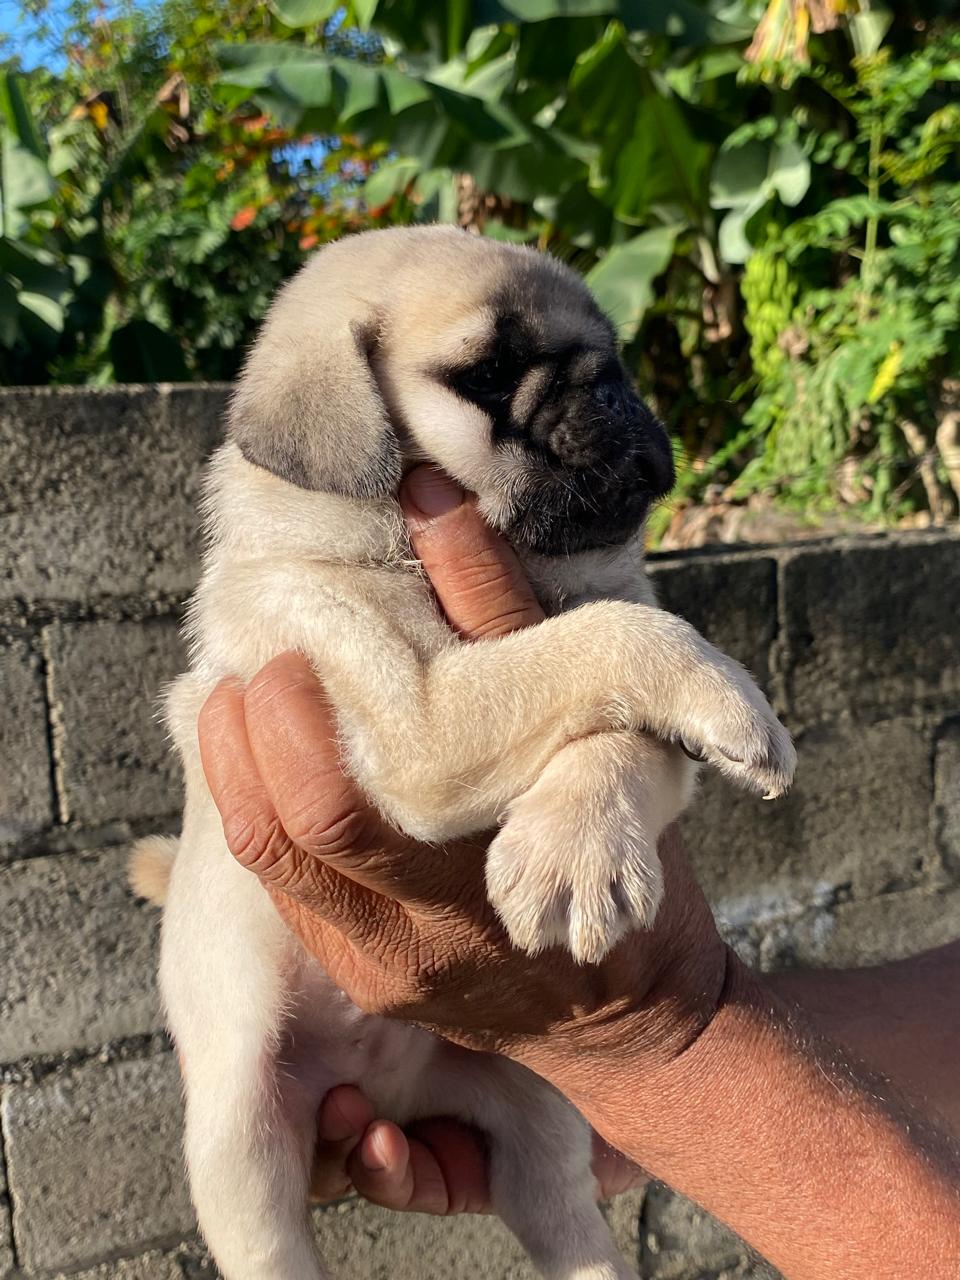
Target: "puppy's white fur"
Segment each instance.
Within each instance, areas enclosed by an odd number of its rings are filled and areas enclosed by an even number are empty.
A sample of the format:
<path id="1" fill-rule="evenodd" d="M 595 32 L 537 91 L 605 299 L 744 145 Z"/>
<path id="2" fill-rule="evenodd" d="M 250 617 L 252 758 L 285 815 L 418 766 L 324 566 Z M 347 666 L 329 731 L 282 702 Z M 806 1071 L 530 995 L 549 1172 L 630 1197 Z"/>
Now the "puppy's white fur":
<path id="1" fill-rule="evenodd" d="M 191 616 L 192 670 L 173 687 L 168 714 L 187 774 L 184 823 L 164 915 L 161 982 L 169 1023 L 182 1057 L 186 1097 L 186 1155 L 200 1226 L 227 1280 L 321 1280 L 306 1204 L 316 1107 L 336 1082 L 360 1082 L 378 1114 L 402 1121 L 436 1112 L 455 1113 L 490 1134 L 492 1194 L 497 1211 L 550 1280 L 624 1280 L 633 1273 L 618 1255 L 594 1201 L 588 1126 L 551 1087 L 512 1063 L 459 1050 L 422 1031 L 364 1015 L 343 996 L 286 930 L 256 879 L 231 858 L 198 761 L 195 718 L 204 699 L 221 675 L 249 677 L 282 650 L 307 654 L 333 699 L 352 774 L 395 826 L 433 842 L 502 824 L 488 858 L 488 890 L 515 943 L 532 951 L 561 942 L 583 960 L 598 960 L 628 928 L 651 922 L 662 894 L 655 840 L 690 797 L 694 768 L 676 743 L 686 740 L 731 777 L 763 791 L 782 791 L 794 769 L 790 741 L 749 677 L 682 621 L 656 608 L 637 538 L 616 549 L 565 558 L 522 556 L 550 616 L 541 626 L 483 644 L 463 645 L 451 635 L 411 557 L 393 491 L 405 458 L 431 457 L 473 490 L 495 523 L 525 483 L 522 459 L 491 446 L 485 417 L 432 377 L 426 359 L 454 358 L 489 329 L 490 276 L 511 275 L 519 251 L 436 229 L 360 237 L 327 250 L 280 296 L 238 391 L 232 437 L 213 462 L 207 493 L 209 545 Z M 368 320 L 375 311 L 377 385 L 341 336 L 353 319 Z M 296 469 L 297 485 L 246 460 L 273 419 L 291 432 L 267 464 Z M 345 439 L 315 441 L 313 415 L 329 415 L 331 403 Z M 593 319 L 565 305 L 551 323 L 581 334 Z M 350 496 L 350 457 L 373 478 L 363 500 Z M 539 258 L 550 289 L 576 291 L 560 269 Z M 406 424 L 407 439 L 380 440 L 398 417 Z"/>

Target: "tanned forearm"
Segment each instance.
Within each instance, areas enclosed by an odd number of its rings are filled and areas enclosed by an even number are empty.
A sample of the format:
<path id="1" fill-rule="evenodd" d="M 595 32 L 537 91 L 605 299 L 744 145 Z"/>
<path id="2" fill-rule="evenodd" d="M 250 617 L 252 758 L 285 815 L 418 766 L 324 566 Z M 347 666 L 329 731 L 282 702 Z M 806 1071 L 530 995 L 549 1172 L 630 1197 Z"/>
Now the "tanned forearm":
<path id="1" fill-rule="evenodd" d="M 960 1137 L 960 941 L 906 960 L 858 970 L 796 970 L 770 976 L 766 981 L 775 992 L 800 1008 L 823 1035 L 884 1076 L 892 1078 L 923 1114 L 936 1117 Z"/>
<path id="2" fill-rule="evenodd" d="M 820 1039 L 809 1023 L 732 959 L 731 977 L 719 1011 L 708 1027 L 676 1060 L 653 1072 L 632 1070 L 627 1038 L 622 1053 L 592 1053 L 588 1044 L 554 1058 L 537 1055 L 528 1063 L 566 1093 L 607 1140 L 728 1224 L 792 1280 L 902 1280 L 909 1257 L 909 1273 L 930 1280 L 955 1280 L 960 1273 L 960 1155 L 953 1140 L 915 1116 L 884 1081 L 873 1079 L 850 1066 L 841 1052 Z"/>

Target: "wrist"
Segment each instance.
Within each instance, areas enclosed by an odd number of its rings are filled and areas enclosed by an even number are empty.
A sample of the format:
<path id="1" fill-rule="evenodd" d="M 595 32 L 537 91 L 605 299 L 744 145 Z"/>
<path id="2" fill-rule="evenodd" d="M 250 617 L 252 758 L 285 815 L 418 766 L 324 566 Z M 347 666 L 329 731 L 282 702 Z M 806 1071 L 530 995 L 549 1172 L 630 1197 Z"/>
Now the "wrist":
<path id="1" fill-rule="evenodd" d="M 638 1164 L 727 1223 L 781 1271 L 799 1280 L 895 1280 L 905 1254 L 918 1259 L 917 1274 L 946 1279 L 960 1254 L 960 1154 L 950 1140 L 904 1108 L 883 1080 L 866 1079 L 836 1048 L 820 1040 L 795 1010 L 731 956 L 723 989 L 712 1016 L 692 1040 L 661 1063 L 644 1056 L 631 1063 L 629 1053 L 601 1046 L 598 1053 L 563 1052 L 539 1061 L 547 1078 L 576 1105 L 601 1136 Z"/>
<path id="2" fill-rule="evenodd" d="M 543 1035 L 518 1040 L 501 1050 L 567 1092 L 592 1089 L 606 1076 L 614 1076 L 626 1069 L 652 1075 L 675 1069 L 710 1028 L 731 997 L 750 976 L 733 951 L 716 935 L 704 943 L 697 956 L 662 966 L 662 971 L 651 981 L 649 952 L 627 946 L 598 971 L 591 1003 L 582 1005 Z"/>

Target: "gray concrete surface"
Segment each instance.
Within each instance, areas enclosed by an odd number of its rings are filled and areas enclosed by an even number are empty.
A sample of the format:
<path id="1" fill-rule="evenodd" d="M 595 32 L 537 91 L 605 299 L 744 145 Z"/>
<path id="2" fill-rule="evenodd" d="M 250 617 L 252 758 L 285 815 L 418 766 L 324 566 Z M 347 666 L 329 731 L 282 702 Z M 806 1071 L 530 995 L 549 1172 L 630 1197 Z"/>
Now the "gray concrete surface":
<path id="1" fill-rule="evenodd" d="M 54 816 L 43 673 L 40 657 L 25 636 L 9 634 L 0 645 L 0 687 L 4 691 L 0 706 L 0 759 L 4 762 L 0 774 L 0 849 L 52 824 Z"/>
<path id="2" fill-rule="evenodd" d="M 109 1041 L 161 1028 L 153 971 L 160 914 L 131 896 L 124 880 L 129 847 L 121 847 L 28 859 L 0 869 L 0 917 L 5 941 L 2 989 L 0 993 L 0 1061 L 16 1061 L 28 1055 L 49 1055 L 77 1048 L 92 1049 Z"/>

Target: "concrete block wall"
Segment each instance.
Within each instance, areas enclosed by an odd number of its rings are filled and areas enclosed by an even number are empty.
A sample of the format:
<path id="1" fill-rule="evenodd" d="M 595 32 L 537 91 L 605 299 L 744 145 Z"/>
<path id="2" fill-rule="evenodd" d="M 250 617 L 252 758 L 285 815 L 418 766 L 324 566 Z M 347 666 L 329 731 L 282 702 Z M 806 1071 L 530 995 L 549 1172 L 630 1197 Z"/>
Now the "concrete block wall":
<path id="1" fill-rule="evenodd" d="M 158 690 L 184 663 L 177 624 L 198 568 L 197 494 L 202 461 L 220 437 L 222 386 L 0 391 L 0 1072 L 0 1277 L 157 1280 L 214 1275 L 197 1238 L 179 1161 L 179 1081 L 153 992 L 157 913 L 133 901 L 122 878 L 129 843 L 137 834 L 177 829 L 179 781 L 156 715 Z M 765 805 L 708 776 L 685 828 L 702 880 L 731 935 L 752 962 L 766 968 L 796 963 L 855 965 L 907 954 L 960 935 L 960 540 L 950 533 L 879 537 L 652 557 L 661 600 L 754 670 L 796 736 L 801 759 L 796 788 L 786 800 Z M 517 1280 L 532 1275 L 506 1231 L 489 1219 L 436 1220 L 387 1213 L 348 1201 L 316 1214 L 332 1269 L 342 1280 L 438 1280 L 460 1275 Z M 668 1280 L 774 1276 L 739 1240 L 660 1186 L 622 1198 L 608 1210 L 617 1237 L 644 1277 Z"/>

